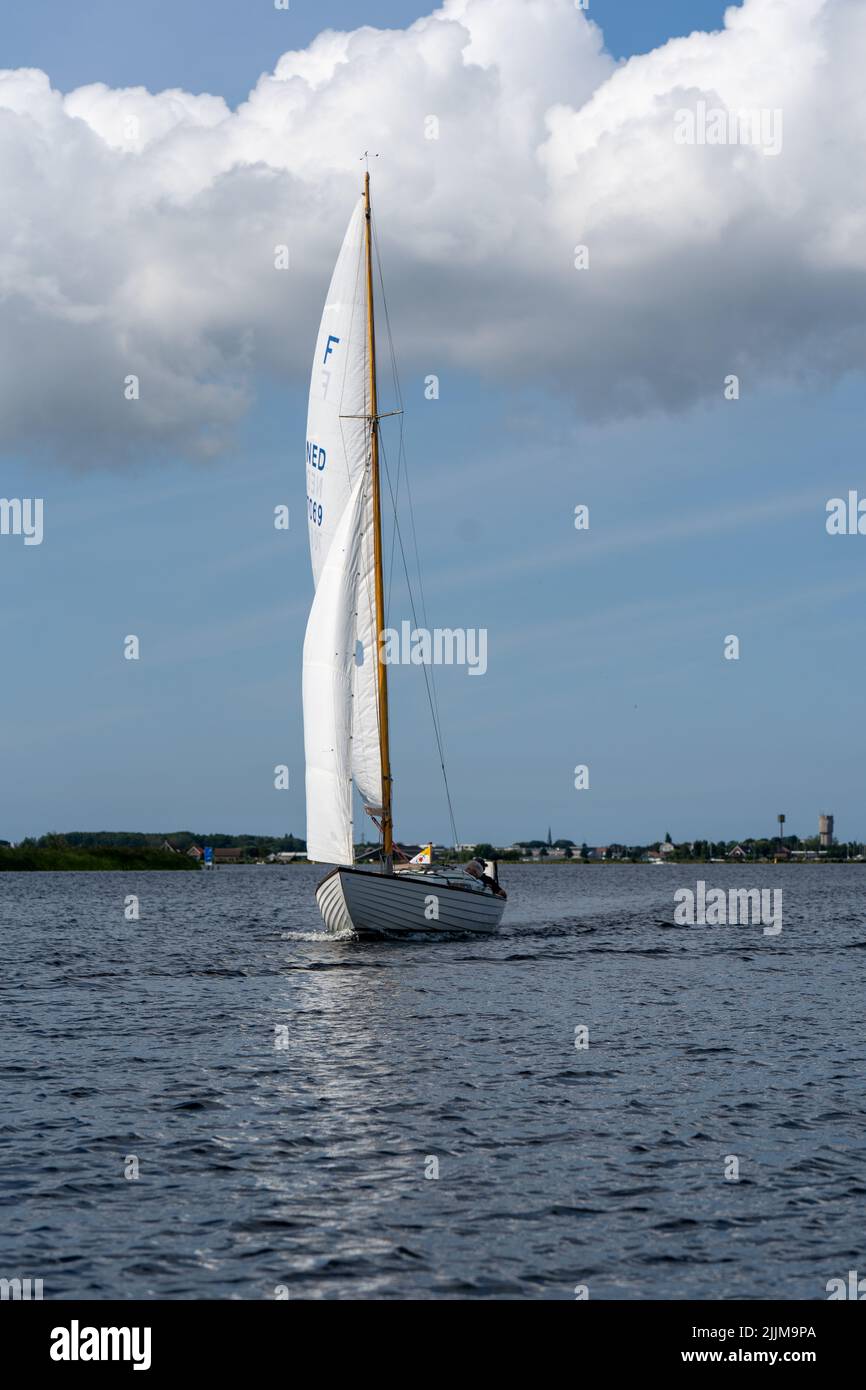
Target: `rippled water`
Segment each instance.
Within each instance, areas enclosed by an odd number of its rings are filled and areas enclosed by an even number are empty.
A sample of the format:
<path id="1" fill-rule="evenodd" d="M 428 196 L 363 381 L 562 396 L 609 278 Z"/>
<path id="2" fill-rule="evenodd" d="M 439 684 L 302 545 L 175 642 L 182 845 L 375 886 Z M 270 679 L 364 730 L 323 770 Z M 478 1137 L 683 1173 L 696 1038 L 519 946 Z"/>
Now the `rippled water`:
<path id="1" fill-rule="evenodd" d="M 223 869 L 211 874 L 0 874 L 0 924 L 3 940 L 0 1160 L 0 1277 L 43 1277 L 46 1298 L 272 1298 L 280 1285 L 294 1298 L 570 1298 L 585 1283 L 591 1298 L 824 1298 L 827 1280 L 866 1266 L 864 1234 L 864 968 L 866 964 L 866 867 L 561 867 L 504 868 L 510 899 L 503 929 L 494 939 L 376 944 L 323 938 L 312 894 L 319 873 L 310 867 Z M 673 928 L 673 892 L 700 876 L 712 884 L 784 888 L 784 931 L 770 939 L 757 926 Z M 124 920 L 125 895 L 140 896 L 141 921 Z M 724 1180 L 728 1155 L 739 1158 L 740 1182 Z M 579 1025 L 590 1029 L 589 1050 L 574 1048 Z M 134 1154 L 141 1176 L 129 1182 L 123 1168 Z"/>

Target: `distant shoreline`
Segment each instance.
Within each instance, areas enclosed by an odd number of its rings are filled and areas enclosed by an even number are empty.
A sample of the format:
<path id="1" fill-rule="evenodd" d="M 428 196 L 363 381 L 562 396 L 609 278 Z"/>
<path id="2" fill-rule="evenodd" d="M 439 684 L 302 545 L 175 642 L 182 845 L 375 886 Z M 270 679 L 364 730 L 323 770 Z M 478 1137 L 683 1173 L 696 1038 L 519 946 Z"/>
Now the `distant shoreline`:
<path id="1" fill-rule="evenodd" d="M 204 872 L 203 865 L 185 856 L 170 852 L 126 848 L 72 849 L 35 849 L 19 850 L 0 847 L 0 874 L 8 872 L 126 872 L 130 871 L 163 872 Z M 802 860 L 776 860 L 764 858 L 745 860 L 710 861 L 703 859 L 672 859 L 660 862 L 625 859 L 591 860 L 551 858 L 515 861 L 498 861 L 504 871 L 513 868 L 569 867 L 585 869 L 620 867 L 746 868 L 757 865 L 783 867 L 851 865 L 863 861 L 829 858 Z M 215 869 L 250 868 L 294 868 L 298 866 L 311 866 L 309 860 L 297 859 L 281 863 L 248 862 L 243 864 L 222 863 L 215 865 Z"/>
<path id="2" fill-rule="evenodd" d="M 200 866 L 191 859 L 160 850 L 143 848 L 101 847 L 90 849 L 70 848 L 0 847 L 0 872 L 77 871 L 147 870 L 170 871 L 197 871 Z"/>
<path id="3" fill-rule="evenodd" d="M 746 867 L 759 864 L 778 867 L 799 866 L 866 864 L 864 860 L 824 857 L 812 859 L 777 859 L 761 857 L 752 859 L 735 859 L 715 860 L 682 858 L 654 861 L 627 859 L 613 859 L 607 860 L 555 859 L 511 861 L 511 863 L 526 867 L 545 866 L 549 867 L 576 866 L 584 868 L 625 866 L 632 867 L 673 867 L 681 865 L 700 866 L 705 868 L 716 867 Z"/>

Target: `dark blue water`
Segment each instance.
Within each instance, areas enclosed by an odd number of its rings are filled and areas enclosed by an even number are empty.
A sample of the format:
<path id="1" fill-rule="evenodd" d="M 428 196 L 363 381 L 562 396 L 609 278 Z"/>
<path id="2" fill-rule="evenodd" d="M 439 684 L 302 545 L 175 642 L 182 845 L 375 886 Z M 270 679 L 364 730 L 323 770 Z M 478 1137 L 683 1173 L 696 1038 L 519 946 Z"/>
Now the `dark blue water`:
<path id="1" fill-rule="evenodd" d="M 864 974 L 866 967 L 866 867 L 564 867 L 504 869 L 510 900 L 503 930 L 493 939 L 379 944 L 324 940 L 312 896 L 317 871 L 307 867 L 223 869 L 211 874 L 0 874 L 3 971 L 0 993 L 0 1276 L 43 1278 L 45 1298 L 272 1298 L 280 1286 L 293 1298 L 571 1298 L 582 1283 L 592 1298 L 825 1298 L 827 1280 L 865 1269 Z M 750 926 L 671 928 L 674 891 L 700 876 L 715 884 L 784 888 L 784 929 L 775 939 Z M 141 921 L 124 920 L 125 895 L 140 896 Z M 575 1028 L 589 1027 L 590 1049 L 575 1050 Z M 739 1159 L 740 1181 L 725 1179 L 727 1156 Z M 134 1156 L 139 1180 L 123 1175 Z"/>

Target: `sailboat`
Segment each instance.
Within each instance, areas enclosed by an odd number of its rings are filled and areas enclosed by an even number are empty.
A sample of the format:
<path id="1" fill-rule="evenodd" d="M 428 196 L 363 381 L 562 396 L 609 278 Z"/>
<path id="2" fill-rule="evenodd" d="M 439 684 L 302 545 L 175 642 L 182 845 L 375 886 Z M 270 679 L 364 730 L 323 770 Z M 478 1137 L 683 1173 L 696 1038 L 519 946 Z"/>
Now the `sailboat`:
<path id="1" fill-rule="evenodd" d="M 302 650 L 308 860 L 334 866 L 316 888 L 317 903 L 327 928 L 336 933 L 383 936 L 438 932 L 490 932 L 498 929 L 504 910 L 504 895 L 490 877 L 474 877 L 457 866 L 395 865 L 384 602 L 379 400 L 377 374 L 370 175 L 368 171 L 335 267 L 319 331 L 311 379 L 306 447 L 307 515 L 315 593 Z M 353 787 L 381 836 L 377 863 L 354 862 Z"/>

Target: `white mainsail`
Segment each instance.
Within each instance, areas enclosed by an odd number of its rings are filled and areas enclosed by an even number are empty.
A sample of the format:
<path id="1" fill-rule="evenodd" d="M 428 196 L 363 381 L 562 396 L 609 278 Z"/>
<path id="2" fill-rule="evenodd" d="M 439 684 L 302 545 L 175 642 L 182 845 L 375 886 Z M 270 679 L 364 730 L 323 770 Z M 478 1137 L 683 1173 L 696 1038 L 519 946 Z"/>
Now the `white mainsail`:
<path id="1" fill-rule="evenodd" d="M 352 706 L 352 671 L 355 637 L 355 599 L 365 478 L 360 477 L 350 497 L 321 571 L 305 635 L 303 658 L 303 692 L 307 817 L 307 855 L 311 861 L 341 864 L 353 863 L 351 740 Z"/>
<path id="2" fill-rule="evenodd" d="M 308 525 L 314 581 L 318 582 L 332 542 L 357 479 L 366 467 L 369 453 L 368 402 L 369 397 L 366 334 L 366 284 L 364 270 L 364 208 L 360 201 L 350 222 L 333 275 L 320 326 L 310 386 L 306 449 Z"/>
<path id="3" fill-rule="evenodd" d="M 370 405 L 364 203 L 360 201 L 351 219 L 333 275 L 321 323 L 311 379 L 306 446 L 307 503 L 311 556 L 316 595 L 305 642 L 304 715 L 307 750 L 307 834 L 309 858 L 322 862 L 352 863 L 351 784 L 342 786 L 343 768 L 348 767 L 366 805 L 377 811 L 382 805 L 381 765 L 378 727 L 377 650 L 374 593 L 373 501 L 370 480 Z M 329 689 L 341 691 L 345 710 L 328 697 L 320 710 L 323 661 L 331 672 Z M 356 533 L 349 546 L 342 530 L 350 509 Z M 350 603 L 352 623 L 347 642 L 342 604 Z M 314 622 L 328 635 L 322 649 L 313 630 Z M 339 568 L 350 553 L 354 568 L 350 575 Z M 343 549 L 328 571 L 337 537 Z M 307 655 L 320 675 L 307 679 Z M 359 643 L 364 661 L 355 660 Z M 330 580 L 322 593 L 326 570 Z"/>

